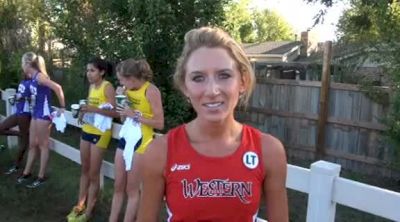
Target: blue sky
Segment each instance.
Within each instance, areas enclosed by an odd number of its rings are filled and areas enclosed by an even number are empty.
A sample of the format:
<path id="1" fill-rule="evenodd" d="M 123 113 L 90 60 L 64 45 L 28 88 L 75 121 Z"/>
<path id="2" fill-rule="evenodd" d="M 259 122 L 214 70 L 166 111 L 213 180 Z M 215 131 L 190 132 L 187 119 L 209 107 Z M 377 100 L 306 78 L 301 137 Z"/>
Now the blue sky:
<path id="1" fill-rule="evenodd" d="M 320 4 L 308 4 L 303 0 L 251 0 L 251 7 L 255 7 L 258 9 L 263 9 L 267 8 L 275 11 L 285 18 L 297 33 L 304 31 L 311 27 L 313 24 L 313 18 L 318 12 L 322 8 Z M 343 1 L 339 1 L 334 7 L 329 9 L 324 19 L 324 23 L 318 25 L 311 30 L 311 34 L 316 41 L 336 40 L 336 34 L 335 36 L 336 26 L 337 22 L 344 9 L 349 6 Z"/>

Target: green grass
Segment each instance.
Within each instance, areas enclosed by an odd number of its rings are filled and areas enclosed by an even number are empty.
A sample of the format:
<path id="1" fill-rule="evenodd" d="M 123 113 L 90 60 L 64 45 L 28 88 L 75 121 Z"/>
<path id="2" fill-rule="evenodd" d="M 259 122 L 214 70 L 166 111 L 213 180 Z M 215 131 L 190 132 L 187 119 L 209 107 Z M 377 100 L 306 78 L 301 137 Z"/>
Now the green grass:
<path id="1" fill-rule="evenodd" d="M 16 222 L 23 221 L 65 221 L 65 217 L 69 212 L 77 200 L 80 171 L 80 167 L 75 163 L 62 157 L 52 151 L 48 169 L 49 180 L 43 186 L 33 190 L 27 189 L 24 185 L 15 185 L 16 175 L 8 176 L 0 173 L 1 182 L 0 187 L 0 221 L 12 221 Z M 100 196 L 93 221 L 107 221 L 112 195 L 113 181 L 106 179 L 104 189 Z M 1 151 L 0 158 L 0 168 L 3 172 L 7 168 L 15 155 L 15 150 L 7 151 Z"/>

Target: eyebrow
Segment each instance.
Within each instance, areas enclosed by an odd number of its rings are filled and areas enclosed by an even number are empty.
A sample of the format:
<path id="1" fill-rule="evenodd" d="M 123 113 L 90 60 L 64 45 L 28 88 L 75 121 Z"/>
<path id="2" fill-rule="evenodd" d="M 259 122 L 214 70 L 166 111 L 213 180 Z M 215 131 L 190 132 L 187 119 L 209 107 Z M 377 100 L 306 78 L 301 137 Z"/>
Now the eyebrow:
<path id="1" fill-rule="evenodd" d="M 229 68 L 224 68 L 226 69 L 221 69 L 216 71 L 216 73 L 227 72 L 233 72 L 233 70 Z M 193 75 L 197 74 L 201 74 L 205 73 L 202 71 L 196 70 L 188 73 Z"/>

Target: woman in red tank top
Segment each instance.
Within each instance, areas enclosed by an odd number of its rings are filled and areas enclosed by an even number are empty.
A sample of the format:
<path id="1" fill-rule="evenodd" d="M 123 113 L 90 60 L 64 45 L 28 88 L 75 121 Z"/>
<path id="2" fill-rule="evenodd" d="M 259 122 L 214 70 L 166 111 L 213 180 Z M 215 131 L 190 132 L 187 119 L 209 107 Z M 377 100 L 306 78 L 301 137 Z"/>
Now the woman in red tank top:
<path id="1" fill-rule="evenodd" d="M 255 78 L 250 63 L 242 49 L 230 36 L 220 29 L 205 27 L 189 31 L 185 36 L 185 45 L 174 75 L 174 82 L 186 97 L 196 112 L 196 118 L 188 123 L 171 130 L 165 136 L 155 139 L 144 154 L 143 169 L 143 195 L 140 206 L 138 221 L 145 222 L 157 221 L 163 200 L 165 196 L 169 221 L 179 222 L 184 221 L 252 222 L 256 221 L 261 197 L 265 198 L 266 216 L 269 222 L 288 221 L 288 210 L 285 184 L 286 176 L 286 158 L 284 148 L 278 139 L 235 121 L 234 110 L 238 104 L 246 105 L 254 86 Z"/>

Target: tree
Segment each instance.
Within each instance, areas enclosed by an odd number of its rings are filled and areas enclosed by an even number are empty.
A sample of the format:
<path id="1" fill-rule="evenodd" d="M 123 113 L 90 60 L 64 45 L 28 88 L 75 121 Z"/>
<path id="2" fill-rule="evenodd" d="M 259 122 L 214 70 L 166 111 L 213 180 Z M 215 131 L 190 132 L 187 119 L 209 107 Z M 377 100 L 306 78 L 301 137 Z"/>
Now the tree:
<path id="1" fill-rule="evenodd" d="M 374 60 L 384 68 L 386 74 L 391 78 L 392 82 L 390 86 L 391 96 L 391 103 L 389 116 L 384 120 L 388 128 L 387 133 L 392 141 L 396 144 L 395 147 L 400 147 L 400 34 L 400 1 L 396 0 L 350 0 L 351 8 L 345 12 L 338 23 L 340 41 L 346 43 L 357 44 L 364 49 L 364 55 Z M 305 0 L 309 2 L 321 2 L 330 8 L 335 2 L 331 0 Z M 397 149 L 397 150 L 400 155 L 400 149 Z"/>
<path id="2" fill-rule="evenodd" d="M 105 57 L 116 62 L 128 58 L 147 58 L 155 74 L 154 82 L 162 90 L 167 129 L 188 120 L 193 115 L 183 99 L 172 86 L 171 82 L 176 60 L 182 48 L 184 34 L 192 28 L 205 25 L 220 25 L 224 18 L 223 6 L 226 4 L 226 0 L 131 0 L 116 0 L 112 1 L 102 0 L 72 0 L 68 1 L 54 0 L 48 0 L 51 13 L 51 24 L 55 29 L 56 34 L 68 47 L 73 48 L 76 53 L 78 63 L 74 67 L 81 67 L 92 54 Z"/>
<path id="3" fill-rule="evenodd" d="M 250 10 L 249 11 L 249 6 L 250 0 L 240 0 L 238 1 L 232 1 L 228 3 L 225 7 L 225 20 L 223 25 L 226 31 L 229 32 L 232 37 L 237 40 L 243 42 L 254 42 L 256 38 L 255 34 L 253 30 L 253 25 L 252 14 Z"/>
<path id="4" fill-rule="evenodd" d="M 398 30 L 398 25 L 400 24 L 399 15 L 399 3 L 387 4 L 382 1 L 378 3 L 371 4 L 367 4 L 363 1 L 359 0 L 353 0 L 351 3 L 351 8 L 345 11 L 341 17 L 338 24 L 338 30 L 340 39 L 347 42 L 373 43 L 377 43 L 385 41 L 390 41 L 394 36 L 394 39 L 398 39 L 398 35 L 392 35 L 393 31 Z"/>
<path id="5" fill-rule="evenodd" d="M 131 13 L 135 15 L 135 29 L 141 35 L 143 51 L 155 72 L 155 81 L 162 91 L 164 108 L 166 115 L 166 127 L 171 127 L 188 120 L 194 116 L 183 99 L 172 86 L 172 76 L 176 62 L 183 45 L 183 38 L 185 33 L 192 28 L 207 25 L 220 26 L 224 18 L 223 6 L 225 5 L 225 1 L 207 0 L 200 1 L 194 0 L 179 1 L 163 0 L 130 0 L 130 6 Z"/>
<path id="6" fill-rule="evenodd" d="M 31 25 L 33 14 L 30 10 L 31 4 L 29 4 L 25 1 L 8 1 L 0 0 L 0 87 L 3 88 L 16 86 L 21 72 L 21 56 L 24 51 L 32 48 L 31 44 L 32 42 L 32 32 Z"/>
<path id="7" fill-rule="evenodd" d="M 293 35 L 293 31 L 289 24 L 281 17 L 276 13 L 267 9 L 260 12 L 256 10 L 253 14 L 254 20 L 254 24 L 256 35 L 256 42 L 272 41 L 283 40 L 290 40 L 294 39 Z"/>
<path id="8" fill-rule="evenodd" d="M 86 0 L 82 1 L 76 0 L 67 1 L 49 0 L 50 21 L 55 30 L 55 34 L 70 48 L 76 49 L 78 61 L 80 62 L 87 61 L 89 57 L 94 55 L 106 57 L 111 60 L 117 61 L 129 57 L 135 57 L 143 55 L 140 45 L 140 38 L 134 27 L 134 16 L 130 14 L 128 8 L 123 6 L 128 4 L 128 0 L 104 1 L 106 0 Z"/>
<path id="9" fill-rule="evenodd" d="M 293 30 L 285 19 L 275 12 L 266 9 L 262 11 L 257 11 L 257 9 L 250 9 L 249 6 L 250 0 L 230 1 L 225 7 L 225 17 L 224 28 L 230 33 L 232 37 L 241 42 L 250 43 L 269 41 L 289 40 L 293 38 Z"/>

